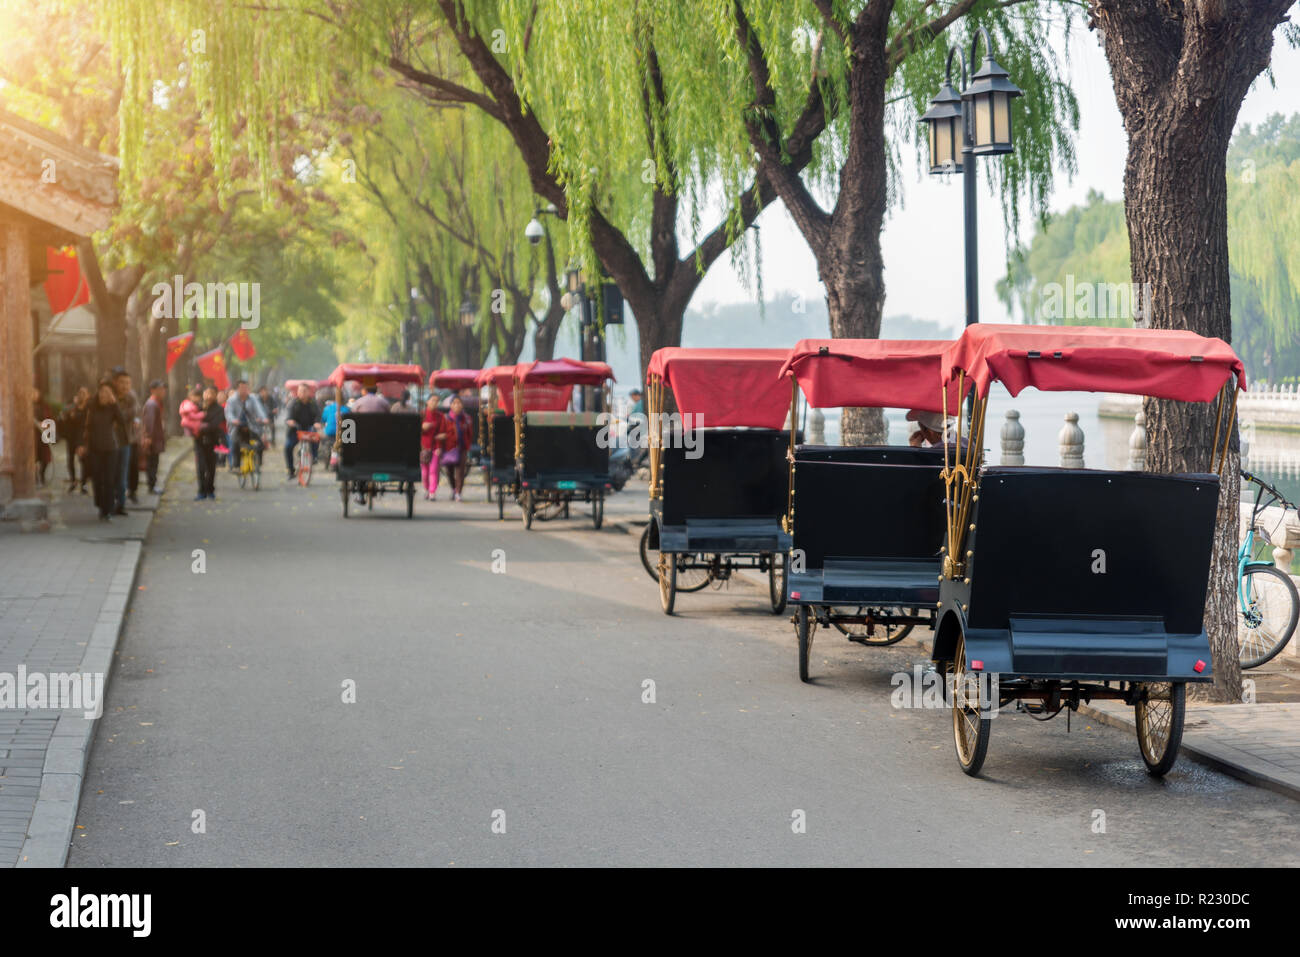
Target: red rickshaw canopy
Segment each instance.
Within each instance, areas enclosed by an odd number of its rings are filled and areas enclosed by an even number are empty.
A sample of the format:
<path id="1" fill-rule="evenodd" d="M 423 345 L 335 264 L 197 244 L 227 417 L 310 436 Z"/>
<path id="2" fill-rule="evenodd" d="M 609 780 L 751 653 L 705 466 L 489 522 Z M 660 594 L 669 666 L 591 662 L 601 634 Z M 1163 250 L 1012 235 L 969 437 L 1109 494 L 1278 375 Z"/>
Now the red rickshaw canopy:
<path id="1" fill-rule="evenodd" d="M 953 380 L 963 371 L 983 398 L 994 380 L 1001 382 L 1014 397 L 1029 386 L 1043 391 L 1112 392 L 1174 400 L 1205 402 L 1212 401 L 1226 383 L 1235 379 L 1242 391 L 1247 388 L 1243 362 L 1226 342 L 1187 331 L 1108 327 L 981 324 L 968 327 L 944 354 L 942 361 L 944 381 Z"/>
<path id="2" fill-rule="evenodd" d="M 606 380 L 613 381 L 614 375 L 610 366 L 602 362 L 588 362 L 565 358 L 549 360 L 541 360 L 517 365 L 514 370 L 515 377 L 523 384 L 545 384 L 555 386 L 601 386 Z"/>
<path id="3" fill-rule="evenodd" d="M 425 377 L 420 365 L 409 365 L 380 363 L 364 364 L 346 364 L 339 364 L 326 381 L 330 386 L 341 387 L 346 381 L 355 381 L 364 384 L 370 379 L 377 383 L 406 383 L 418 385 L 424 383 Z"/>
<path id="4" fill-rule="evenodd" d="M 745 348 L 699 348 L 665 347 L 652 354 L 646 375 L 661 378 L 672 391 L 679 412 L 702 415 L 706 427 L 749 427 L 782 429 L 791 404 L 790 384 L 780 374 L 787 355 L 785 349 Z"/>
<path id="5" fill-rule="evenodd" d="M 487 370 L 469 369 L 440 369 L 433 372 L 430 376 L 428 384 L 433 388 L 458 390 L 478 387 L 480 373 Z"/>
<path id="6" fill-rule="evenodd" d="M 816 408 L 889 408 L 944 412 L 943 397 L 940 388 L 943 353 L 954 343 L 950 340 L 814 339 L 800 341 L 788 354 L 781 369 L 781 377 L 794 375 L 809 404 Z M 951 415 L 959 411 L 960 397 L 955 383 L 950 383 L 947 399 L 947 412 Z"/>

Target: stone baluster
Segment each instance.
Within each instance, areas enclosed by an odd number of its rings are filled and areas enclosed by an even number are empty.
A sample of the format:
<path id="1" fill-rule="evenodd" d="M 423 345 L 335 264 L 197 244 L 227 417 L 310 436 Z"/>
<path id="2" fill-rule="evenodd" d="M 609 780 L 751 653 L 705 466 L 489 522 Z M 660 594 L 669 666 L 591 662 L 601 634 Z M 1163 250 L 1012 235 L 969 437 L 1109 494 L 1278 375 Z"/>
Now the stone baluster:
<path id="1" fill-rule="evenodd" d="M 1140 410 L 1134 416 L 1135 425 L 1129 440 L 1129 451 L 1128 470 L 1144 471 L 1147 452 L 1148 441 L 1144 412 Z"/>
<path id="2" fill-rule="evenodd" d="M 1070 412 L 1065 415 L 1065 423 L 1060 432 L 1058 438 L 1060 453 L 1060 463 L 1062 468 L 1084 468 L 1084 433 L 1078 425 L 1078 413 Z"/>
<path id="3" fill-rule="evenodd" d="M 1001 440 L 1001 457 L 1000 464 L 1006 466 L 1021 466 L 1026 463 L 1023 454 L 1025 433 L 1023 425 L 1019 422 L 1020 414 L 1017 410 L 1007 410 L 1005 417 L 1005 421 L 1001 428 L 1000 436 Z"/>

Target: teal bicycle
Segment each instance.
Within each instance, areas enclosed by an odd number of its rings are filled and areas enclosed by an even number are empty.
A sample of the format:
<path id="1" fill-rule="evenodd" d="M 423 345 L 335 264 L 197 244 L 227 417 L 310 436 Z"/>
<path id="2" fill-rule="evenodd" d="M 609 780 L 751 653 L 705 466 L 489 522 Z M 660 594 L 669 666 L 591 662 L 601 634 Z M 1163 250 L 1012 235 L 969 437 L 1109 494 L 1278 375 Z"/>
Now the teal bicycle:
<path id="1" fill-rule="evenodd" d="M 1274 486 L 1243 470 L 1242 480 L 1257 487 L 1250 523 L 1238 553 L 1238 596 L 1239 602 L 1238 631 L 1240 664 L 1242 669 L 1256 668 L 1274 658 L 1290 641 L 1300 618 L 1300 595 L 1289 574 L 1255 555 L 1256 530 L 1259 519 L 1270 506 L 1279 505 L 1286 509 L 1296 509 Z M 1265 533 L 1261 538 L 1265 544 L 1272 544 Z"/>

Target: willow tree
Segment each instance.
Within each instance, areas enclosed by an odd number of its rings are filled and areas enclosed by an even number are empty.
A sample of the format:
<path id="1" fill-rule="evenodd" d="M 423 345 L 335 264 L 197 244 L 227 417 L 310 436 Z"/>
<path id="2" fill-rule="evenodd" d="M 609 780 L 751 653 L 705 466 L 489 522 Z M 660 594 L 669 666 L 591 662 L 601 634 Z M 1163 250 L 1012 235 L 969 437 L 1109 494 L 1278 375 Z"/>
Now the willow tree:
<path id="1" fill-rule="evenodd" d="M 1100 33 L 1128 139 L 1124 184 L 1133 282 L 1152 288 L 1150 323 L 1154 328 L 1181 329 L 1230 340 L 1231 292 L 1227 222 L 1227 151 L 1240 106 L 1254 80 L 1268 68 L 1276 31 L 1294 0 L 1088 0 L 1091 24 Z M 1205 616 L 1213 657 L 1216 697 L 1233 700 L 1240 696 L 1237 638 L 1236 573 L 1238 475 L 1235 428 L 1223 480 Z M 1149 433 L 1147 468 L 1158 472 L 1209 470 L 1216 429 L 1213 407 L 1147 398 L 1143 405 Z"/>
<path id="2" fill-rule="evenodd" d="M 475 359 L 494 347 L 501 362 L 516 362 L 530 331 L 538 358 L 551 358 L 558 329 L 565 313 L 560 301 L 560 266 L 550 229 L 536 247 L 529 242 L 520 226 L 533 217 L 537 204 L 525 170 L 506 131 L 479 110 L 450 107 L 412 112 L 409 94 L 373 84 L 364 91 L 369 121 L 359 126 L 346 147 L 376 214 L 391 227 L 383 234 L 395 260 L 410 264 L 393 271 L 395 284 L 415 287 L 429 305 L 430 317 L 437 325 L 439 341 L 453 345 L 439 357 L 442 364 L 458 365 L 466 361 L 455 342 L 472 337 Z M 478 317 L 472 329 L 460 325 L 459 304 L 467 295 L 476 303 Z M 421 240 L 432 230 L 460 246 L 437 243 L 437 251 Z"/>
<path id="3" fill-rule="evenodd" d="M 243 125 L 260 132 L 261 152 L 272 154 L 275 142 L 270 120 L 275 112 L 317 102 L 340 71 L 355 76 L 378 65 L 389 71 L 432 107 L 453 103 L 480 110 L 508 133 L 528 175 L 531 189 L 570 223 L 583 264 L 616 280 L 637 321 L 643 362 L 655 348 L 679 342 L 684 311 L 704 274 L 776 195 L 752 169 L 751 151 L 742 134 L 732 138 L 729 149 L 718 149 L 716 112 L 700 106 L 703 93 L 737 81 L 717 55 L 700 59 L 692 5 L 653 0 L 574 0 L 542 9 L 532 0 L 292 0 L 268 6 L 201 0 L 109 0 L 105 14 L 121 38 L 132 103 L 147 103 L 163 50 L 201 40 L 193 77 L 213 104 L 211 118 L 217 150 Z M 136 142 L 139 124 L 131 114 L 124 120 L 124 143 Z M 717 185 L 728 198 L 719 212 L 708 191 Z M 821 128 L 814 110 L 807 128 L 811 137 Z"/>
<path id="4" fill-rule="evenodd" d="M 1063 75 L 1064 65 L 1049 43 L 1052 28 L 1071 24 L 1070 4 L 1045 0 L 962 0 L 941 4 L 926 0 L 714 0 L 701 8 L 711 28 L 694 34 L 698 56 L 718 58 L 735 69 L 735 79 L 709 92 L 699 107 L 717 112 L 725 126 L 718 145 L 740 136 L 755 156 L 759 172 L 776 190 L 814 255 L 827 300 L 831 335 L 838 337 L 878 337 L 886 297 L 880 232 L 908 157 L 917 157 L 919 117 L 941 84 L 949 42 L 968 48 L 974 29 L 985 26 L 993 37 L 996 57 L 1026 94 L 1015 102 L 1016 151 L 980 166 L 1003 197 L 1008 226 L 1018 227 L 1020 203 L 1027 198 L 1036 209 L 1043 210 L 1055 169 L 1073 170 L 1072 133 L 1077 127 L 1077 106 Z M 845 442 L 882 441 L 886 427 L 880 410 L 847 410 L 842 428 Z M 960 229 L 960 211 L 954 207 L 951 230 Z"/>

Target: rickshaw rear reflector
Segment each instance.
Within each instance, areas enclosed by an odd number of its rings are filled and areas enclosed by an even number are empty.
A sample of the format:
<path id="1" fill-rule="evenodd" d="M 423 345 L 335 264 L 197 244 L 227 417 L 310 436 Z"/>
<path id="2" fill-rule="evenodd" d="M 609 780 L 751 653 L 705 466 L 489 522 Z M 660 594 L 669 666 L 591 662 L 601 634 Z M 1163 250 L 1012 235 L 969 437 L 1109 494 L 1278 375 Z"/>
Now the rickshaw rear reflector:
<path id="1" fill-rule="evenodd" d="M 984 662 L 981 660 L 972 660 L 971 665 L 971 669 L 977 671 L 983 670 L 984 666 Z"/>
<path id="2" fill-rule="evenodd" d="M 796 591 L 792 591 L 790 597 L 795 600 L 801 599 L 801 593 Z"/>
<path id="3" fill-rule="evenodd" d="M 529 482 L 524 481 L 526 482 L 522 482 L 522 487 L 529 487 Z"/>
<path id="4" fill-rule="evenodd" d="M 1205 670 L 1206 664 L 1203 660 L 1198 659 L 1192 669 L 1199 674 Z"/>

